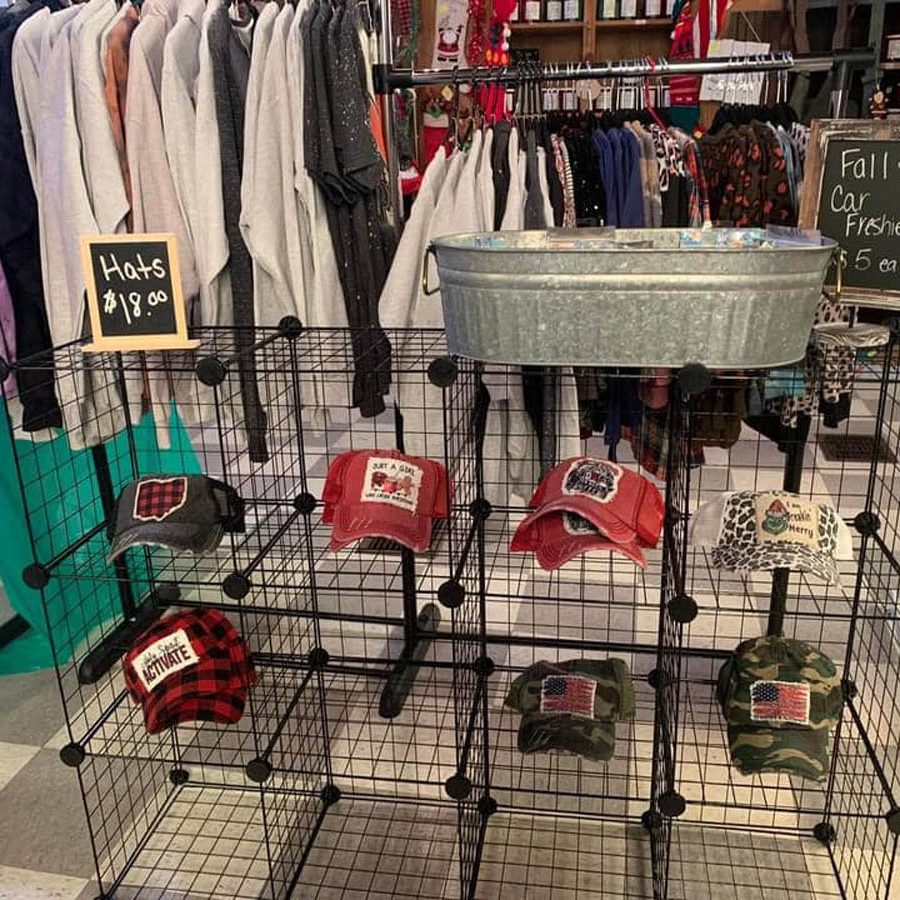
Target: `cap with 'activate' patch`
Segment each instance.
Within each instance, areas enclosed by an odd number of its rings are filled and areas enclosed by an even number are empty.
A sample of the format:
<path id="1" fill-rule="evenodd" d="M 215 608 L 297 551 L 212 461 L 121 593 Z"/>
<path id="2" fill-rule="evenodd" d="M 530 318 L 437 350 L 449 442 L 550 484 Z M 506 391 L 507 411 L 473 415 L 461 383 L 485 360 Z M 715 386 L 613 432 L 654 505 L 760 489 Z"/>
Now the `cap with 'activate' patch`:
<path id="1" fill-rule="evenodd" d="M 358 450 L 345 453 L 335 459 L 329 468 L 322 499 L 324 504 L 323 523 L 332 525 L 331 546 L 333 550 L 342 549 L 366 537 L 381 537 L 393 540 L 417 552 L 426 552 L 430 546 L 433 520 L 448 517 L 450 487 L 444 466 L 430 459 L 406 455 L 394 450 Z"/>
<path id="2" fill-rule="evenodd" d="M 591 522 L 606 538 L 617 543 L 655 547 L 658 542 L 664 516 L 664 501 L 658 489 L 646 478 L 606 460 L 584 456 L 570 458 L 554 468 L 542 479 L 529 504 L 534 511 L 519 527 L 530 526 L 535 519 L 555 511 L 575 513 Z"/>
<path id="3" fill-rule="evenodd" d="M 518 748 L 524 754 L 557 750 L 566 751 L 596 761 L 607 761 L 615 754 L 615 722 L 632 719 L 635 712 L 634 690 L 630 674 L 624 661 L 615 658 L 606 660 L 590 660 L 576 659 L 558 663 L 541 661 L 531 666 L 512 683 L 504 704 L 522 714 L 518 735 Z"/>
<path id="4" fill-rule="evenodd" d="M 851 531 L 831 506 L 814 503 L 792 493 L 781 491 L 762 492 L 738 491 L 724 494 L 702 506 L 694 516 L 691 529 L 691 542 L 698 546 L 712 546 L 711 556 L 714 567 L 732 571 L 758 571 L 782 568 L 811 573 L 831 584 L 839 584 L 838 560 L 851 560 L 853 556 Z"/>
<path id="5" fill-rule="evenodd" d="M 794 639 L 766 636 L 743 642 L 719 672 L 718 699 L 727 723 L 729 746 L 733 764 L 744 774 L 782 771 L 814 781 L 826 780 L 829 772 L 830 731 L 840 718 L 843 700 L 841 682 L 834 663 L 818 649 L 807 643 Z"/>
<path id="6" fill-rule="evenodd" d="M 215 550 L 226 531 L 243 531 L 244 503 L 230 486 L 202 475 L 161 475 L 141 478 L 128 484 L 120 493 L 110 533 L 110 550 L 107 559 L 111 561 L 130 548 L 139 545 L 151 545 L 167 547 L 177 551 L 201 555 Z"/>
<path id="7" fill-rule="evenodd" d="M 249 689 L 256 677 L 245 643 L 223 614 L 211 608 L 184 611 L 157 621 L 147 628 L 135 642 L 122 661 L 126 687 L 133 700 L 142 706 L 146 729 L 151 733 L 157 733 L 182 722 L 207 721 L 229 724 L 241 719 Z"/>
<path id="8" fill-rule="evenodd" d="M 578 557 L 590 552 L 614 552 L 626 556 L 642 568 L 646 568 L 646 561 L 643 552 L 636 542 L 615 542 L 608 539 L 590 522 L 577 514 L 565 510 L 530 516 L 521 522 L 514 535 L 509 549 L 514 552 L 524 552 L 533 551 L 541 567 L 547 570 L 553 570 Z"/>

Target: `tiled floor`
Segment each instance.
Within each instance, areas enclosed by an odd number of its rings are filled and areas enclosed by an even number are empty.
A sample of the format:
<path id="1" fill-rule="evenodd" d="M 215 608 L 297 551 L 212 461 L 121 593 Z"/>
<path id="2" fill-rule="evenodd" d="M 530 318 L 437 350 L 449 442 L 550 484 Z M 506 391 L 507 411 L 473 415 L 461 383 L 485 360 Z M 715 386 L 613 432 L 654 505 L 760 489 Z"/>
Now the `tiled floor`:
<path id="1" fill-rule="evenodd" d="M 326 816 L 293 895 L 304 900 L 458 899 L 457 817 L 453 807 L 428 805 L 456 763 L 447 687 L 434 675 L 417 683 L 416 719 L 385 726 L 373 711 L 376 690 L 366 678 L 340 677 L 328 695 L 336 780 L 359 791 L 382 792 L 399 803 L 344 798 Z M 491 763 L 501 810 L 486 828 L 476 900 L 610 900 L 652 897 L 649 839 L 637 820 L 645 807 L 652 762 L 652 701 L 646 700 L 635 723 L 618 727 L 616 760 L 604 767 L 562 756 L 522 758 L 515 746 L 516 721 L 502 705 L 505 682 L 500 680 L 489 694 L 494 726 Z M 709 686 L 694 688 L 686 698 L 679 777 L 689 800 L 746 812 L 741 828 L 702 828 L 688 817 L 672 831 L 671 900 L 830 900 L 841 896 L 823 847 L 800 833 L 791 785 L 783 779 L 741 781 L 732 773 Z M 97 894 L 81 796 L 74 772 L 59 764 L 58 749 L 70 739 L 62 724 L 55 674 L 42 672 L 0 679 L 0 900 L 92 900 Z M 139 854 L 116 896 L 125 900 L 177 900 L 258 896 L 266 870 L 258 798 L 248 791 L 238 772 L 230 772 L 215 789 L 188 787 L 155 806 L 134 811 L 142 822 L 154 818 L 153 836 L 138 847 Z M 655 558 L 646 574 L 609 560 L 584 570 L 574 566 L 551 579 L 521 560 L 491 565 L 486 612 L 489 628 L 541 635 L 596 634 L 611 639 L 655 641 L 659 584 Z M 762 626 L 766 580 L 720 582 L 697 560 L 692 593 L 705 612 L 691 628 L 693 646 L 727 647 Z M 728 452 L 710 449 L 697 483 L 702 491 L 777 487 L 782 456 L 766 442 L 750 439 Z M 803 489 L 821 499 L 841 494 L 846 517 L 859 510 L 866 483 L 866 466 L 832 466 L 809 450 Z M 809 600 L 817 638 L 839 648 L 846 639 L 845 623 L 823 624 L 830 603 L 846 602 L 840 595 L 811 589 Z M 575 819 L 565 814 L 595 812 L 596 798 L 609 794 L 624 797 L 620 822 Z M 130 719 L 116 719 L 101 736 L 107 753 L 128 744 Z M 852 429 L 870 428 L 874 396 L 863 389 L 855 396 Z M 278 818 L 305 815 L 301 803 L 267 810 L 287 848 L 292 824 Z M 754 806 L 763 806 L 763 820 L 796 829 L 777 836 L 755 830 Z M 544 797 L 542 814 L 511 814 L 508 810 L 536 792 Z M 875 846 L 842 847 L 851 869 Z M 524 651 L 513 649 L 495 661 L 502 665 L 522 665 Z M 566 597 L 582 603 L 578 622 L 564 615 Z M 377 640 L 359 630 L 354 638 L 371 656 Z M 103 823 L 128 838 L 128 821 Z M 584 575 L 589 581 L 595 606 L 584 603 Z M 409 781 L 406 789 L 389 780 L 399 771 Z M 509 539 L 502 526 L 495 535 L 498 547 Z M 688 671 L 700 686 L 709 673 Z M 340 644 L 345 651 L 352 645 L 347 631 Z M 184 732 L 185 745 L 200 737 Z M 896 734 L 891 722 L 878 725 Z"/>

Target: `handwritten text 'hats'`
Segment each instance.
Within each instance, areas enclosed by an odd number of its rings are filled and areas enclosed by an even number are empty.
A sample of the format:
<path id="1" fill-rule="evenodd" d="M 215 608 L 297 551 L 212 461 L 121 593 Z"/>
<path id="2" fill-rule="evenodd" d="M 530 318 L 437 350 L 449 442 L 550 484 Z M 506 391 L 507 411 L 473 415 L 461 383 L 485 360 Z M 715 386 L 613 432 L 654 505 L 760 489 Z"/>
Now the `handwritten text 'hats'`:
<path id="1" fill-rule="evenodd" d="M 192 721 L 212 721 L 225 724 L 236 722 L 242 716 L 249 688 L 256 678 L 243 640 L 220 611 L 205 607 L 178 613 L 155 622 L 141 634 L 123 660 L 126 688 L 134 701 L 142 705 L 147 732 L 157 733 L 178 723 Z"/>
<path id="2" fill-rule="evenodd" d="M 449 498 L 447 475 L 443 465 L 425 458 L 409 456 L 393 450 L 360 450 L 345 453 L 335 459 L 329 469 L 323 494 L 324 509 L 323 522 L 332 525 L 331 549 L 339 550 L 365 537 L 380 537 L 393 540 L 417 552 L 424 552 L 430 547 L 433 519 L 447 518 Z"/>
<path id="3" fill-rule="evenodd" d="M 110 548 L 108 559 L 112 560 L 131 547 L 138 545 L 155 545 L 200 555 L 210 552 L 217 547 L 225 531 L 243 531 L 243 502 L 233 489 L 221 482 L 199 475 L 159 476 L 142 478 L 127 485 L 118 497 L 113 526 L 110 532 Z"/>

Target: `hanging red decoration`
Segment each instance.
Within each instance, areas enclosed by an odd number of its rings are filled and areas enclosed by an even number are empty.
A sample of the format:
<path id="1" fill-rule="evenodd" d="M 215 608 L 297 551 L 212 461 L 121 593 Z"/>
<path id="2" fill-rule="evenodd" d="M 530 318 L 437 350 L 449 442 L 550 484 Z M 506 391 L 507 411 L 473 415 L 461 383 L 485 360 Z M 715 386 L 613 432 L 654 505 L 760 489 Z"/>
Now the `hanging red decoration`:
<path id="1" fill-rule="evenodd" d="M 469 0 L 468 7 L 468 19 L 469 37 L 467 45 L 467 59 L 470 66 L 478 66 L 483 64 L 486 54 L 485 28 L 486 22 L 486 0 Z"/>

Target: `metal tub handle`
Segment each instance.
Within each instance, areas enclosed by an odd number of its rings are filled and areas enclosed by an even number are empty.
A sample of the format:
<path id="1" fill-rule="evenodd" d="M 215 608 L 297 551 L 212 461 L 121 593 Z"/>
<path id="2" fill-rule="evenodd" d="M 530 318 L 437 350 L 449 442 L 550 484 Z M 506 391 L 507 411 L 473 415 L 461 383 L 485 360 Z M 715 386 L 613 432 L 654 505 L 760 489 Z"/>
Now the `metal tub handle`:
<path id="1" fill-rule="evenodd" d="M 423 262 L 423 266 L 421 284 L 423 292 L 425 296 L 430 296 L 440 291 L 439 285 L 433 289 L 429 290 L 428 281 L 428 267 L 429 257 L 433 256 L 437 265 L 436 249 L 433 243 L 427 247 Z"/>

